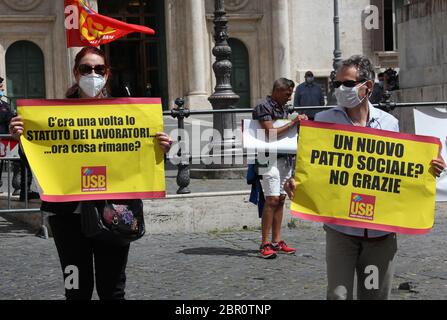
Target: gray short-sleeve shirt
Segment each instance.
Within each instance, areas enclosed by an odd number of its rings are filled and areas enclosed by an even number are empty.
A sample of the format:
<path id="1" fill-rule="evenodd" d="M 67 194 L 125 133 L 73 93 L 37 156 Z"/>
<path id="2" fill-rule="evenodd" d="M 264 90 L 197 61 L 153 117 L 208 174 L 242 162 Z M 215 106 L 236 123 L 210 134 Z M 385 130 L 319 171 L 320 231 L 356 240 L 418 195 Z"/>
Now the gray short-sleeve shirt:
<path id="1" fill-rule="evenodd" d="M 268 95 L 267 98 L 256 105 L 253 111 L 253 120 L 266 121 L 274 121 L 280 119 L 288 119 L 288 108 L 285 106 L 281 106 Z"/>

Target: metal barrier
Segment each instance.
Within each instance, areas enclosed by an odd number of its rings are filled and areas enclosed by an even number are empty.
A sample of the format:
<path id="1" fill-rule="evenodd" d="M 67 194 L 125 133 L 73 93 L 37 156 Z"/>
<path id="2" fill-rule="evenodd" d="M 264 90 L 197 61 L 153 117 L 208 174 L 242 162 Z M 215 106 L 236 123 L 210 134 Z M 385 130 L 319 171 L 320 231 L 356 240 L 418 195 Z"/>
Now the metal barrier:
<path id="1" fill-rule="evenodd" d="M 199 111 L 189 110 L 184 107 L 184 99 L 180 98 L 176 100 L 176 107 L 170 111 L 163 112 L 163 116 L 177 119 L 178 124 L 177 129 L 185 129 L 184 122 L 185 118 L 196 115 L 232 114 L 250 114 L 253 110 L 252 108 L 240 109 L 229 109 L 219 110 Z M 185 155 L 180 147 L 176 157 L 183 159 L 178 165 L 177 184 L 179 187 L 177 194 L 184 196 L 169 196 L 170 198 L 187 197 L 190 192 L 188 188 L 190 183 L 190 165 L 192 159 L 202 159 L 212 156 L 208 155 Z M 25 208 L 12 208 L 11 205 L 11 161 L 21 161 L 16 158 L 8 157 L 0 157 L 3 163 L 7 162 L 7 200 L 7 209 L 0 209 L 0 213 L 32 213 L 39 212 L 39 209 L 29 208 L 29 200 L 27 199 L 28 191 L 28 184 L 25 182 Z M 387 100 L 385 103 L 376 104 L 374 106 L 384 110 L 390 111 L 396 108 L 434 107 L 447 107 L 447 102 L 431 102 L 409 103 L 395 103 Z M 326 110 L 336 106 L 324 106 L 296 108 L 289 106 L 289 113 L 300 112 L 302 113 L 309 110 Z M 0 139 L 2 138 L 11 139 L 11 135 L 0 135 Z M 241 154 L 237 156 L 253 156 L 253 154 Z M 209 196 L 213 193 L 206 193 L 201 196 Z M 25 168 L 25 175 L 31 174 Z M 224 155 L 214 155 L 211 157 L 217 157 Z M 182 137 L 177 137 L 179 142 Z M 24 180 L 27 181 L 26 175 Z"/>
<path id="2" fill-rule="evenodd" d="M 40 210 L 29 208 L 29 201 L 28 196 L 29 192 L 28 179 L 31 174 L 24 165 L 24 177 L 19 177 L 25 181 L 24 186 L 25 190 L 21 190 L 22 194 L 24 194 L 24 199 L 20 201 L 24 203 L 24 208 L 12 208 L 12 194 L 11 185 L 17 190 L 21 189 L 21 181 L 19 181 L 18 171 L 22 171 L 21 162 L 18 151 L 18 142 L 13 139 L 11 135 L 0 135 L 0 181 L 1 179 L 0 188 L 3 183 L 4 185 L 3 176 L 3 170 L 6 166 L 7 171 L 6 184 L 6 200 L 2 196 L 0 199 L 2 202 L 6 201 L 7 207 L 6 209 L 0 208 L 0 213 L 15 213 L 18 209 L 21 212 L 37 212 Z M 15 163 L 18 165 L 16 170 L 12 169 Z"/>
<path id="3" fill-rule="evenodd" d="M 28 200 L 29 190 L 28 179 L 31 174 L 25 165 L 22 173 L 22 165 L 18 150 L 18 142 L 13 139 L 11 135 L 0 135 L 0 187 L 3 187 L 2 184 L 6 184 L 6 198 L 0 193 L 0 214 L 17 214 L 22 213 L 27 214 L 40 212 L 40 208 L 30 208 L 29 198 Z M 20 202 L 14 202 L 15 206 L 12 206 L 12 198 L 13 196 L 12 187 L 17 190 L 22 188 L 24 183 L 24 190 L 20 190 L 24 196 L 23 200 L 19 198 Z M 44 217 L 42 215 L 42 222 L 41 227 L 37 235 L 45 239 L 48 239 L 48 230 L 45 223 L 43 221 Z M 6 166 L 6 183 L 3 179 L 3 170 Z M 2 208 L 6 201 L 6 209 Z M 21 176 L 24 172 L 24 177 L 18 176 L 19 172 Z M 23 208 L 17 204 L 19 204 L 23 203 Z M 13 170 L 14 164 L 17 169 Z M 20 180 L 24 181 L 23 185 Z"/>

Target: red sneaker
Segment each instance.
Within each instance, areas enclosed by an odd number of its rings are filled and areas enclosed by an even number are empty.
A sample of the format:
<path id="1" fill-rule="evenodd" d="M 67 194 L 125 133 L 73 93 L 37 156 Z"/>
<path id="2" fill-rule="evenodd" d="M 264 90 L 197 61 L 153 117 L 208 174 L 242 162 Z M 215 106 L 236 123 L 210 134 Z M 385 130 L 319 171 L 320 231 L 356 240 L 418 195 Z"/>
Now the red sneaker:
<path id="1" fill-rule="evenodd" d="M 272 244 L 270 243 L 265 243 L 267 244 L 262 244 L 260 248 L 260 256 L 265 259 L 272 259 L 276 258 L 276 252 L 274 249 Z"/>
<path id="2" fill-rule="evenodd" d="M 279 252 L 287 254 L 293 254 L 297 251 L 295 250 L 297 249 L 289 247 L 284 241 L 280 241 L 280 242 L 275 245 L 276 244 L 272 244 L 273 249 L 277 252 L 279 253 Z"/>

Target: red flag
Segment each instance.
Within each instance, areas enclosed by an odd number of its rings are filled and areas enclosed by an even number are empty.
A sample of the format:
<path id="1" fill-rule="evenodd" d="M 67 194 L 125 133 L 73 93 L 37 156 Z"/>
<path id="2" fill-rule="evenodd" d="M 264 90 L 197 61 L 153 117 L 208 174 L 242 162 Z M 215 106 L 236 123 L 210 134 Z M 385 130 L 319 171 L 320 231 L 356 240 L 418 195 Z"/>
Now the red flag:
<path id="1" fill-rule="evenodd" d="M 155 31 L 150 28 L 138 25 L 130 24 L 98 14 L 85 4 L 85 0 L 65 0 L 65 13 L 66 15 L 65 24 L 67 39 L 67 47 L 97 46 L 111 42 L 133 32 L 139 32 L 154 35 Z"/>

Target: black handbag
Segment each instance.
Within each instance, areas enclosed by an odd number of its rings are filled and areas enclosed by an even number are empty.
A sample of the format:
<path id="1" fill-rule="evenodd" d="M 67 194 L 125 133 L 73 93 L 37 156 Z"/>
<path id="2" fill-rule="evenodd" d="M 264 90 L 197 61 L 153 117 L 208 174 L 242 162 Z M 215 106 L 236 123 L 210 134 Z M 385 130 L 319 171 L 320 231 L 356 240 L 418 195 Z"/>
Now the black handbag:
<path id="1" fill-rule="evenodd" d="M 101 241 L 107 242 L 114 245 L 123 246 L 127 245 L 136 240 L 144 236 L 145 232 L 145 226 L 142 200 L 136 199 L 130 200 L 109 200 L 87 201 L 81 202 L 81 225 L 83 234 L 87 237 Z"/>

